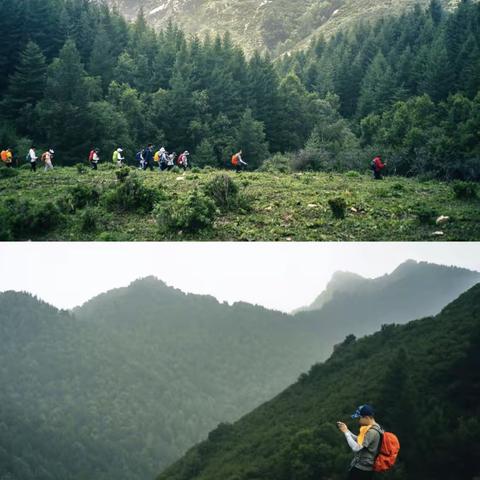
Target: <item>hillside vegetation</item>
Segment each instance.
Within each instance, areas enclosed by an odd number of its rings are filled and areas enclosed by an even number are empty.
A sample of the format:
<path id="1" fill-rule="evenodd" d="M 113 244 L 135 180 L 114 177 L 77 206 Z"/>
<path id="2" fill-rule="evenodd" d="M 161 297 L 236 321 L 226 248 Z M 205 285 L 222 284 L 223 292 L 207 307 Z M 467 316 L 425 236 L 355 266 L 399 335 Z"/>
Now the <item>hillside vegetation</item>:
<path id="1" fill-rule="evenodd" d="M 60 311 L 27 294 L 10 292 L 0 294 L 0 380 L 4 387 L 0 393 L 0 478 L 11 480 L 83 480 L 87 478 L 106 480 L 142 480 L 150 478 L 182 456 L 188 448 L 202 440 L 220 423 L 234 421 L 285 389 L 316 362 L 325 360 L 347 333 L 372 333 L 386 322 L 395 321 L 404 323 L 418 314 L 433 314 L 479 280 L 479 272 L 409 261 L 383 280 L 384 288 L 368 292 L 368 280 L 361 281 L 347 296 L 338 275 L 328 289 L 332 298 L 323 309 L 293 316 L 242 303 L 231 305 L 221 304 L 211 297 L 183 293 L 152 277 L 141 279 L 124 288 L 116 289 L 97 296 L 72 312 Z M 355 294 L 364 300 L 352 309 Z"/>
<path id="2" fill-rule="evenodd" d="M 4 42 L 0 44 L 0 65 L 5 74 L 0 79 L 0 149 L 11 147 L 19 163 L 23 162 L 30 147 L 36 145 L 38 157 L 47 148 L 55 150 L 54 165 L 72 165 L 86 161 L 93 146 L 99 148 L 102 161 L 110 160 L 115 149 L 122 147 L 129 161 L 149 143 L 178 154 L 188 149 L 196 166 L 224 167 L 241 148 L 250 170 L 267 169 L 287 171 L 364 172 L 374 155 L 382 155 L 391 173 L 411 177 L 475 181 L 480 179 L 479 143 L 480 113 L 480 4 L 467 0 L 448 13 L 438 0 L 433 0 L 426 8 L 420 5 L 399 16 L 367 17 L 329 39 L 319 37 L 306 48 L 277 62 L 257 52 L 247 57 L 228 32 L 223 36 L 190 38 L 174 23 L 155 33 L 141 14 L 132 25 L 102 3 L 80 0 L 2 0 L 2 14 L 9 23 L 2 28 Z"/>
<path id="3" fill-rule="evenodd" d="M 267 51 L 276 56 L 304 46 L 312 36 L 323 34 L 329 36 L 346 29 L 356 22 L 363 19 L 374 20 L 386 15 L 400 14 L 405 10 L 413 7 L 416 3 L 428 6 L 428 0 L 395 0 L 387 3 L 374 0 L 361 1 L 357 0 L 328 0 L 324 1 L 304 0 L 289 1 L 283 0 L 235 0 L 231 1 L 221 0 L 155 0 L 109 0 L 109 4 L 116 6 L 131 20 L 135 19 L 142 7 L 148 22 L 157 29 L 165 28 L 169 21 L 179 24 L 185 33 L 200 35 L 230 32 L 234 41 L 250 55 L 254 50 Z M 443 5 L 447 8 L 456 7 L 457 1 L 443 1 Z"/>
<path id="4" fill-rule="evenodd" d="M 159 476 L 157 480 L 291 480 L 343 479 L 351 456 L 344 438 L 336 429 L 335 422 L 342 419 L 356 429 L 350 417 L 357 405 L 368 402 L 377 407 L 377 420 L 387 429 L 395 432 L 400 437 L 401 447 L 399 465 L 384 478 L 401 479 L 450 480 L 475 478 L 478 474 L 479 445 L 476 439 L 480 433 L 480 412 L 477 400 L 480 390 L 480 285 L 477 285 L 443 310 L 438 316 L 415 321 L 403 326 L 387 325 L 374 335 L 357 340 L 349 336 L 326 363 L 316 365 L 296 383 L 234 424 L 223 424 L 209 434 L 208 439 L 190 450 L 185 457 Z"/>
<path id="5" fill-rule="evenodd" d="M 103 166 L 96 173 L 87 169 L 63 168 L 34 174 L 24 169 L 12 177 L 0 179 L 0 240 L 116 240 L 120 241 L 159 240 L 297 241 L 306 240 L 322 241 L 337 240 L 351 241 L 376 240 L 480 240 L 480 226 L 478 219 L 480 200 L 476 194 L 476 185 L 465 183 L 446 183 L 435 180 L 421 181 L 415 178 L 391 177 L 381 181 L 373 181 L 370 175 L 304 172 L 295 174 L 264 172 L 235 174 L 212 170 L 194 170 L 184 174 L 177 172 L 147 172 Z M 441 215 L 449 218 L 437 225 L 436 221 Z M 461 196 L 464 191 L 473 193 L 470 198 Z"/>

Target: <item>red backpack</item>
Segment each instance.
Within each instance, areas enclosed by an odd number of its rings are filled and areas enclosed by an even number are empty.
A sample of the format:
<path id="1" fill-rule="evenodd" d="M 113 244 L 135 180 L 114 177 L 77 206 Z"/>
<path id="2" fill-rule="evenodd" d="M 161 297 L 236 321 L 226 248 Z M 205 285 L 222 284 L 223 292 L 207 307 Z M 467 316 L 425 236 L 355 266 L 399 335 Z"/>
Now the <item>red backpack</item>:
<path id="1" fill-rule="evenodd" d="M 374 463 L 373 470 L 375 472 L 384 472 L 392 468 L 394 465 L 398 456 L 400 448 L 400 443 L 397 436 L 390 432 L 382 432 L 376 429 L 380 434 L 380 440 L 378 453 Z"/>
<path id="2" fill-rule="evenodd" d="M 91 150 L 89 156 L 89 161 L 91 162 L 93 159 L 95 151 L 93 150 Z"/>
<path id="3" fill-rule="evenodd" d="M 232 156 L 232 161 L 231 159 L 232 165 L 237 166 L 239 162 L 238 157 L 238 155 L 236 154 Z"/>

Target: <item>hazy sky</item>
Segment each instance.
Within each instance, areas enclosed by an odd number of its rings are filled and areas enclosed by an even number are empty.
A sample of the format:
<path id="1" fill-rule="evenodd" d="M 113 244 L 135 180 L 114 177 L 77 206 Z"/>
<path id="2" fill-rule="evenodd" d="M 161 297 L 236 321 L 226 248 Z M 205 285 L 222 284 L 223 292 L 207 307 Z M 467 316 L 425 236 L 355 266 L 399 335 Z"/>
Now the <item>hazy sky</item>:
<path id="1" fill-rule="evenodd" d="M 292 244 L 258 243 L 51 243 L 0 243 L 0 291 L 10 290 L 27 291 L 60 308 L 71 308 L 81 304 L 95 295 L 115 287 L 125 286 L 139 277 L 154 275 L 171 285 L 187 292 L 213 295 L 221 301 L 231 302 L 240 300 L 284 311 L 289 311 L 312 302 L 324 288 L 333 273 L 338 270 L 349 271 L 371 278 L 389 273 L 407 259 L 421 260 L 442 264 L 460 266 L 480 271 L 480 243 L 296 243 Z"/>

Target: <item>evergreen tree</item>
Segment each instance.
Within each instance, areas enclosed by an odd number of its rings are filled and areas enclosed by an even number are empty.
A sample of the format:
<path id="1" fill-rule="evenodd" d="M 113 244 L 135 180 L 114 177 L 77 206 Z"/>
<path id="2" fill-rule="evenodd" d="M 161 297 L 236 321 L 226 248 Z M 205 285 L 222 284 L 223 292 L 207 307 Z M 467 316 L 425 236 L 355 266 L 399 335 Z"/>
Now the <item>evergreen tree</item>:
<path id="1" fill-rule="evenodd" d="M 358 117 L 364 117 L 370 113 L 384 109 L 389 105 L 394 98 L 395 88 L 392 69 L 388 64 L 383 54 L 379 52 L 369 67 L 362 82 L 357 111 Z"/>
<path id="2" fill-rule="evenodd" d="M 39 126 L 47 143 L 57 149 L 57 158 L 67 164 L 83 157 L 90 143 L 89 139 L 78 133 L 88 131 L 90 124 L 88 106 L 89 102 L 100 97 L 100 85 L 91 78 L 87 76 L 78 51 L 73 40 L 68 40 L 62 49 L 58 58 L 48 68 L 45 99 L 37 105 L 37 112 L 40 118 Z"/>
<path id="3" fill-rule="evenodd" d="M 266 140 L 263 123 L 255 120 L 250 109 L 246 109 L 239 125 L 237 137 L 237 149 L 243 151 L 243 155 L 250 167 L 251 168 L 258 168 L 261 164 L 268 156 L 268 144 Z"/>
<path id="4" fill-rule="evenodd" d="M 13 111 L 18 111 L 22 106 L 27 104 L 34 105 L 43 97 L 44 93 L 47 67 L 45 57 L 37 44 L 33 42 L 29 42 L 23 52 L 12 76 L 10 77 L 8 94 L 9 96 L 9 103 Z"/>

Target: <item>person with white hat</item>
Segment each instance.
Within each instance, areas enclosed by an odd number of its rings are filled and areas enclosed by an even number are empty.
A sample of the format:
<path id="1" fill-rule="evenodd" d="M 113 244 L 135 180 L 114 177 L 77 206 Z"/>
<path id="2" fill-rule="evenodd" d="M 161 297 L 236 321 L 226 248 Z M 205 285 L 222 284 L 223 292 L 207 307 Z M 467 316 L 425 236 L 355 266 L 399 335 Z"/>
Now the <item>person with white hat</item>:
<path id="1" fill-rule="evenodd" d="M 50 148 L 50 149 L 43 153 L 41 158 L 45 165 L 44 170 L 47 171 L 54 168 L 53 166 L 52 159 L 54 154 L 54 150 Z"/>

